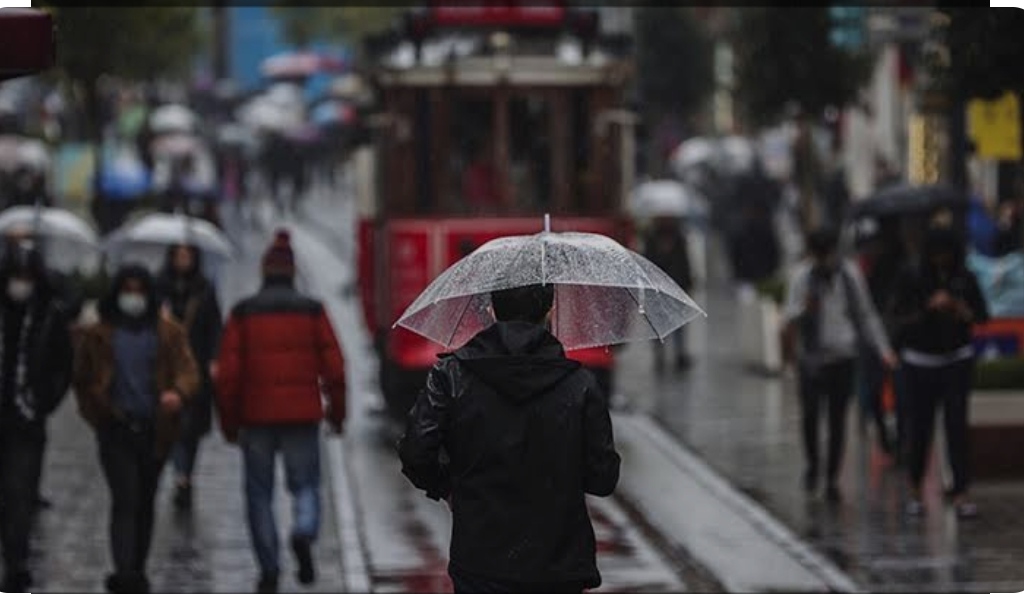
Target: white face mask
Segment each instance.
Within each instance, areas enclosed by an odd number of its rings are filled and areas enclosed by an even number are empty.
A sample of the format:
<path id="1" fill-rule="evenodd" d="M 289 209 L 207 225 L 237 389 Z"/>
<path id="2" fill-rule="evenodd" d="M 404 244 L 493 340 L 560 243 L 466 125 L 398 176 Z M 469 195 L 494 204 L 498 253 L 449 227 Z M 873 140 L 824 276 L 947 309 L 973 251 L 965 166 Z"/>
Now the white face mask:
<path id="1" fill-rule="evenodd" d="M 145 296 L 133 293 L 121 293 L 118 298 L 118 305 L 121 311 L 126 315 L 130 317 L 139 317 L 144 313 L 147 307 L 147 302 Z"/>
<path id="2" fill-rule="evenodd" d="M 8 281 L 7 294 L 12 301 L 20 303 L 28 300 L 32 295 L 34 291 L 34 284 L 30 281 L 19 279 L 12 279 Z"/>

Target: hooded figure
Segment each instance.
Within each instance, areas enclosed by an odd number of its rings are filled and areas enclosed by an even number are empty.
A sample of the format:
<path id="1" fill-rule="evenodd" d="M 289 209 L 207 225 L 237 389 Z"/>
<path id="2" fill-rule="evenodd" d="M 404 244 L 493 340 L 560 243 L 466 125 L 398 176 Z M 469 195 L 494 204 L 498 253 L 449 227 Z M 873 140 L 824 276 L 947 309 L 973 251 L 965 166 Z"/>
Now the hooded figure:
<path id="1" fill-rule="evenodd" d="M 443 355 L 428 375 L 426 386 L 408 415 L 406 431 L 398 447 L 405 475 L 430 498 L 447 500 L 453 515 L 449 570 L 456 592 L 582 591 L 602 584 L 596 564 L 595 538 L 584 495 L 609 496 L 619 479 L 620 458 L 615 449 L 608 404 L 591 373 L 565 356 L 562 345 L 545 327 L 553 302 L 553 285 L 511 289 L 491 294 L 495 323 L 452 354 Z"/>
<path id="2" fill-rule="evenodd" d="M 910 434 L 909 473 L 911 496 L 906 508 L 907 514 L 918 515 L 924 512 L 921 489 L 934 431 L 935 413 L 939 405 L 943 406 L 949 460 L 954 482 L 947 493 L 961 517 L 973 517 L 977 512 L 976 506 L 967 499 L 970 477 L 968 463 L 968 398 L 972 389 L 974 366 L 973 326 L 989 320 L 988 308 L 975 276 L 965 265 L 965 240 L 951 229 L 933 228 L 927 233 L 919 260 L 898 277 L 892 308 L 900 355 L 903 362 Z"/>
<path id="3" fill-rule="evenodd" d="M 179 509 L 190 509 L 192 502 L 192 478 L 200 440 L 210 431 L 212 423 L 213 393 L 212 371 L 215 367 L 222 329 L 222 316 L 215 289 L 202 273 L 202 251 L 191 245 L 173 245 L 168 248 L 164 268 L 158 281 L 163 304 L 175 320 L 182 324 L 189 336 L 190 346 L 198 366 L 201 379 L 200 389 L 196 396 L 183 411 L 181 434 L 172 451 L 172 461 L 176 474 L 174 504 Z"/>
<path id="4" fill-rule="evenodd" d="M 129 265 L 117 271 L 108 294 L 99 303 L 100 322 L 82 329 L 75 362 L 74 385 L 81 415 L 94 429 L 99 443 L 100 461 L 111 494 L 110 545 L 115 572 L 106 579 L 107 590 L 113 592 L 149 592 L 146 563 L 152 538 L 155 515 L 154 505 L 159 477 L 171 446 L 177 438 L 182 406 L 194 396 L 199 387 L 200 376 L 182 325 L 161 314 L 156 282 L 145 268 Z"/>
<path id="5" fill-rule="evenodd" d="M 72 342 L 66 313 L 53 295 L 41 255 L 28 243 L 11 243 L 0 261 L 0 399 L 0 502 L 0 539 L 3 551 L 5 574 L 2 592 L 29 591 L 32 581 L 27 565 L 31 527 L 37 500 L 46 443 L 46 419 L 61 403 L 70 385 L 72 366 Z"/>

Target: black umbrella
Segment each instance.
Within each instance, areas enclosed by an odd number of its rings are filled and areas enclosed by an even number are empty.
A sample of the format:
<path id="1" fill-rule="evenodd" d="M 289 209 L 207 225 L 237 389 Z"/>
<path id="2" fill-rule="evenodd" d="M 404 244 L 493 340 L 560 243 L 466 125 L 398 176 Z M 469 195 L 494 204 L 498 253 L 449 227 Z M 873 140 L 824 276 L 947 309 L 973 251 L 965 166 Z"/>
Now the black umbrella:
<path id="1" fill-rule="evenodd" d="M 850 210 L 850 218 L 896 216 L 928 213 L 942 208 L 965 209 L 969 203 L 964 193 L 948 185 L 924 185 L 896 184 L 884 188 L 865 200 L 854 203 Z"/>

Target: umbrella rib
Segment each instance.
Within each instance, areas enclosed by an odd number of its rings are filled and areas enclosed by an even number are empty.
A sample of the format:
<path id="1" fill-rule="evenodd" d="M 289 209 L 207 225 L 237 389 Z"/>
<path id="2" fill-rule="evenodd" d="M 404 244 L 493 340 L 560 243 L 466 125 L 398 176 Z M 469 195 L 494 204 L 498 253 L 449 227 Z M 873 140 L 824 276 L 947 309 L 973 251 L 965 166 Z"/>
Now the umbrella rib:
<path id="1" fill-rule="evenodd" d="M 454 325 L 452 332 L 449 338 L 445 344 L 446 348 L 451 346 L 451 343 L 454 338 L 463 319 L 473 298 L 471 297 L 466 299 L 466 303 L 461 312 L 458 319 Z"/>
<path id="2" fill-rule="evenodd" d="M 664 342 L 663 338 L 655 327 L 646 313 L 644 313 L 640 306 L 639 302 L 635 296 L 633 296 L 632 291 L 628 288 L 623 288 L 629 295 L 637 305 L 638 309 L 644 319 L 655 334 L 659 341 Z M 643 290 L 641 287 L 639 290 Z"/>

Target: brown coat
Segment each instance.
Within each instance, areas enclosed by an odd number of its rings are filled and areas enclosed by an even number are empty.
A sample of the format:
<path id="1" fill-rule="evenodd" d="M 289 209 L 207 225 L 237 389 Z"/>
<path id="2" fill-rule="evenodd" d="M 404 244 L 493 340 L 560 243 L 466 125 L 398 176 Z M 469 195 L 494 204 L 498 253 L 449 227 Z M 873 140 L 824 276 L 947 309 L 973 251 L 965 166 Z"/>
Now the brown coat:
<path id="1" fill-rule="evenodd" d="M 79 329 L 78 333 L 73 384 L 80 414 L 92 427 L 97 428 L 119 415 L 112 404 L 112 391 L 114 375 L 113 326 L 102 322 Z M 195 395 L 199 387 L 200 376 L 183 327 L 176 322 L 160 317 L 157 328 L 158 345 L 155 375 L 157 396 L 168 390 L 174 390 L 180 394 L 184 404 Z M 177 437 L 180 424 L 180 413 L 169 413 L 160 409 L 156 422 L 156 452 L 159 458 L 166 456 Z"/>

